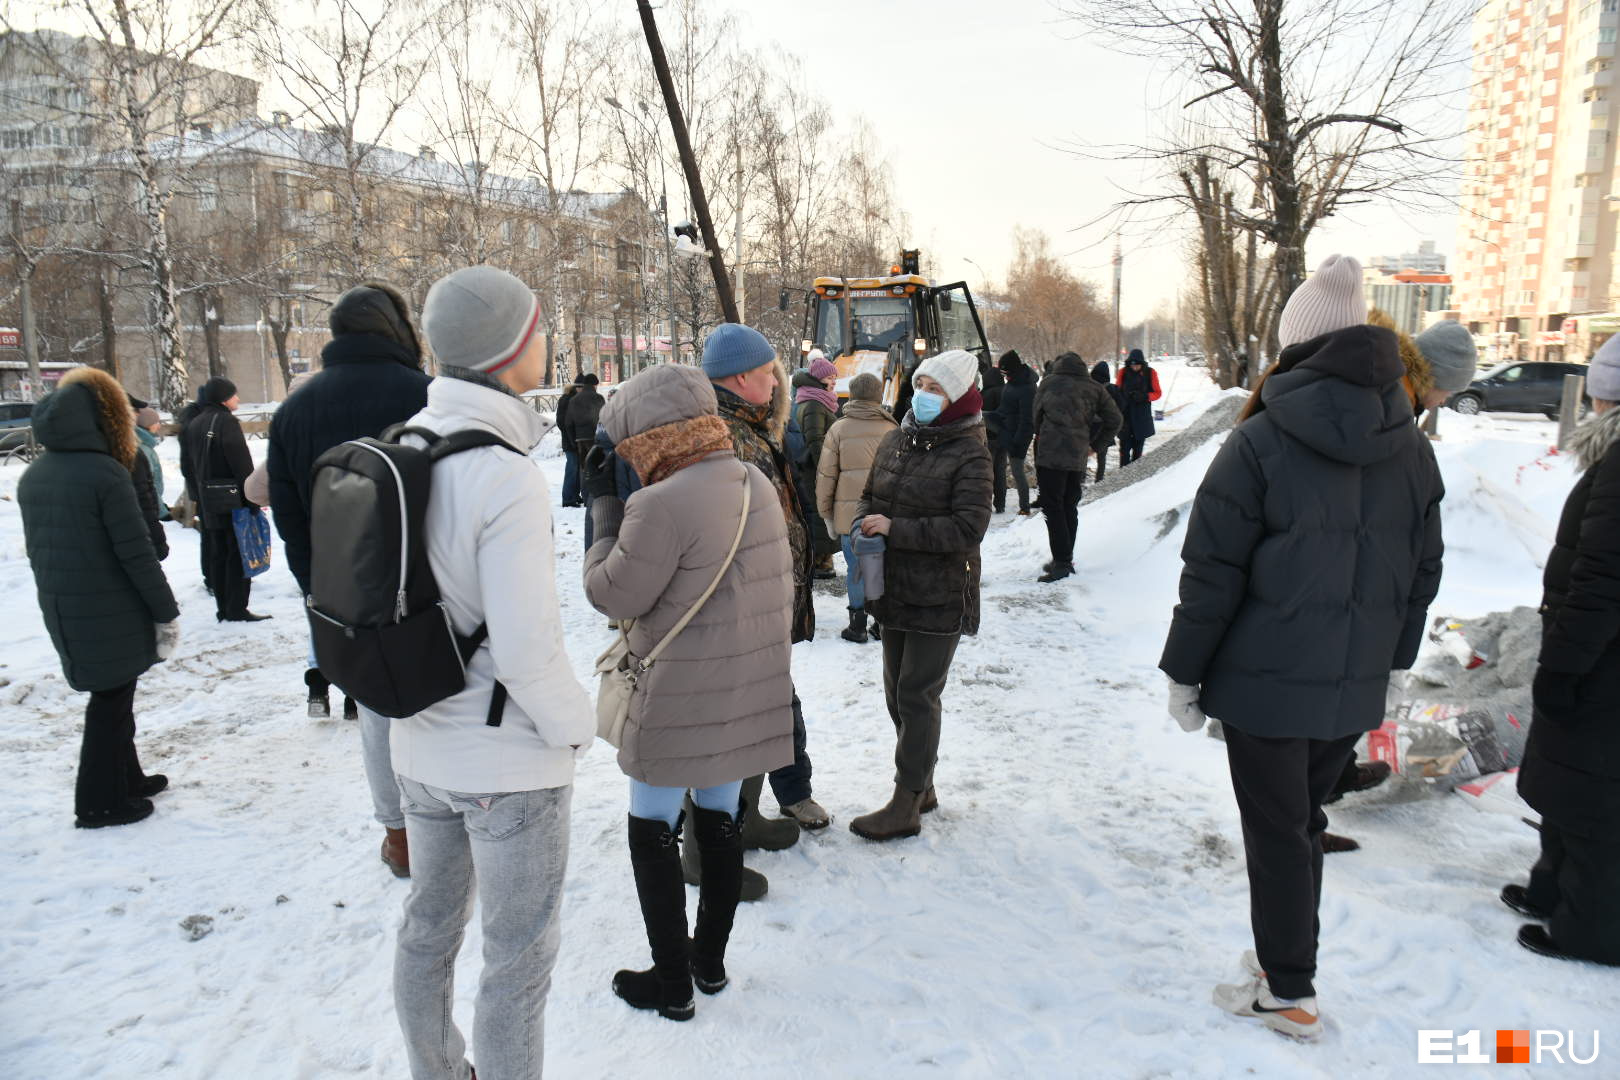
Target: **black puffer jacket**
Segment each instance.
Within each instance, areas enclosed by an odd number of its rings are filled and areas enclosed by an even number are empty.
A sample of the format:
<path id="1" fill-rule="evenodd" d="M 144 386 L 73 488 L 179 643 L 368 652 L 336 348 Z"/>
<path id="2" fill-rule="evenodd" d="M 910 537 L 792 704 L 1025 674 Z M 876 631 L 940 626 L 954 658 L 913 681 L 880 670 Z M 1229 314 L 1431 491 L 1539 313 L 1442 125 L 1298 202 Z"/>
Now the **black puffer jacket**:
<path id="1" fill-rule="evenodd" d="M 132 479 L 141 511 L 157 558 L 161 561 L 168 557 L 169 548 L 162 522 L 162 508 L 157 495 L 155 481 L 151 471 L 150 461 L 145 454 L 137 454 L 131 470 Z"/>
<path id="2" fill-rule="evenodd" d="M 1382 723 L 1389 673 L 1412 666 L 1423 636 L 1427 609 L 1438 589 L 1443 551 L 1440 512 L 1443 484 L 1428 441 L 1414 424 L 1394 332 L 1362 324 L 1289 347 L 1261 389 L 1262 411 L 1242 423 L 1219 450 L 1196 495 L 1184 546 L 1180 598 L 1159 667 L 1178 684 L 1201 685 L 1204 712 L 1252 735 L 1327 740 L 1372 729 Z"/>
<path id="3" fill-rule="evenodd" d="M 1519 791 L 1533 807 L 1564 827 L 1580 832 L 1610 835 L 1620 820 L 1620 407 L 1615 407 L 1577 433 L 1574 449 L 1585 471 L 1567 499 L 1544 575 L 1543 636 L 1539 662 L 1543 670 L 1568 680 L 1574 689 L 1572 707 L 1556 706 L 1538 697 L 1519 780 Z"/>
<path id="4" fill-rule="evenodd" d="M 378 436 L 388 427 L 408 420 L 426 407 L 429 377 L 417 367 L 419 356 L 387 337 L 369 334 L 346 334 L 334 338 L 322 351 L 322 369 L 283 402 L 272 418 L 266 459 L 271 507 L 291 571 L 304 593 L 310 590 L 310 490 L 314 461 L 327 450 L 349 440 Z"/>
<path id="5" fill-rule="evenodd" d="M 1013 457 L 1022 458 L 1027 452 L 1034 435 L 1034 402 L 1037 389 L 1037 383 L 1033 370 L 1022 364 L 1005 374 L 1006 384 L 1002 391 L 997 411 L 999 420 L 999 437 Z"/>
<path id="6" fill-rule="evenodd" d="M 79 691 L 113 690 L 137 678 L 156 661 L 156 625 L 178 618 L 176 602 L 154 552 L 126 461 L 136 460 L 132 421 L 122 389 L 104 372 L 94 371 L 89 381 L 66 384 L 39 402 L 33 413 L 33 431 L 47 452 L 28 467 L 18 484 L 17 498 L 42 615 L 69 685 Z"/>
<path id="7" fill-rule="evenodd" d="M 899 429 L 888 434 L 880 444 L 856 515 L 879 514 L 892 518 L 885 554 L 883 597 L 866 602 L 869 612 L 887 628 L 936 634 L 977 633 L 980 620 L 980 545 L 991 520 L 992 468 L 981 416 L 976 415 L 939 427 L 918 425 L 909 412 Z"/>
<path id="8" fill-rule="evenodd" d="M 594 386 L 584 385 L 570 400 L 564 418 L 559 420 L 560 433 L 570 444 L 576 446 L 581 441 L 594 442 L 601 412 L 606 401 Z"/>
<path id="9" fill-rule="evenodd" d="M 999 411 L 1005 388 L 1005 376 L 997 369 L 992 367 L 984 370 L 981 377 L 983 384 L 982 389 L 983 409 L 982 413 L 986 427 L 988 445 L 994 450 L 999 445 L 1002 423 Z"/>
<path id="10" fill-rule="evenodd" d="M 1034 428 L 1037 440 L 1035 461 L 1038 468 L 1078 471 L 1085 470 L 1089 449 L 1106 447 L 1114 438 L 1122 424 L 1121 414 L 1106 389 L 1093 380 L 1080 357 L 1071 352 L 1058 357 L 1052 370 L 1039 384 L 1034 400 Z"/>

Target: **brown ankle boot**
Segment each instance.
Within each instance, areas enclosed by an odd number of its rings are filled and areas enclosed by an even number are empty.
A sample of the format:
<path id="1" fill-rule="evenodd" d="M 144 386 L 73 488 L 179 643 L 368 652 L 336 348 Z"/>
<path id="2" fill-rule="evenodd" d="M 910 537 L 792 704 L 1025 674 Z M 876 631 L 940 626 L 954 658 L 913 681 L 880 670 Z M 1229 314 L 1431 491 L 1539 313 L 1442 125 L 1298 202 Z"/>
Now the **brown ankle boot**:
<path id="1" fill-rule="evenodd" d="M 924 793 L 910 791 L 896 783 L 893 795 L 888 804 L 879 810 L 853 819 L 850 825 L 851 831 L 869 840 L 884 841 L 917 835 L 921 829 L 920 809 Z"/>
<path id="2" fill-rule="evenodd" d="M 927 814 L 937 809 L 939 805 L 936 792 L 934 786 L 930 785 L 923 794 L 919 810 L 920 814 Z"/>
<path id="3" fill-rule="evenodd" d="M 407 834 L 404 828 L 385 828 L 385 837 L 381 846 L 381 859 L 397 878 L 408 878 L 410 874 Z"/>

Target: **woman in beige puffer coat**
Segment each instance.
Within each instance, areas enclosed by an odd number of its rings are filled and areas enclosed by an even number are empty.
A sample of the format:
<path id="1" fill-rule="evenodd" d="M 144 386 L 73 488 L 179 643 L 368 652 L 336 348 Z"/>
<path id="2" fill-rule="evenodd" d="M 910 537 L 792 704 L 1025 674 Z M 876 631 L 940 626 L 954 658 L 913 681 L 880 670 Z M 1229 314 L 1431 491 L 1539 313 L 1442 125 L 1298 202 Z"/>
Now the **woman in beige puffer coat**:
<path id="1" fill-rule="evenodd" d="M 635 470 L 644 486 L 625 501 L 614 496 L 613 463 L 594 449 L 582 466 L 596 536 L 584 563 L 586 597 L 599 612 L 618 620 L 634 620 L 628 636 L 632 660 L 647 656 L 720 575 L 717 589 L 638 683 L 617 761 L 632 781 L 628 845 L 653 959 L 651 971 L 619 971 L 613 990 L 630 1004 L 681 1021 L 693 1016 L 692 983 L 711 995 L 725 987 L 724 954 L 740 892 L 742 865 L 740 789 L 744 779 L 785 765 L 793 759 L 790 660 L 793 578 L 786 527 L 775 489 L 760 470 L 738 459 L 709 380 L 696 368 L 666 364 L 627 381 L 603 410 L 600 420 L 619 457 Z M 695 836 L 702 864 L 700 903 L 689 955 L 683 877 L 677 845 L 686 790 L 693 789 Z M 741 519 L 745 485 L 751 500 L 732 565 L 724 567 Z"/>
<path id="2" fill-rule="evenodd" d="M 855 560 L 850 535 L 856 507 L 861 498 L 879 446 L 885 436 L 898 427 L 894 418 L 880 403 L 882 384 L 876 376 L 865 372 L 849 382 L 849 397 L 840 419 L 831 426 L 824 441 L 817 471 L 816 499 L 818 512 L 840 540 L 847 572 L 850 624 L 840 635 L 849 642 L 867 643 L 864 585 L 854 577 Z"/>

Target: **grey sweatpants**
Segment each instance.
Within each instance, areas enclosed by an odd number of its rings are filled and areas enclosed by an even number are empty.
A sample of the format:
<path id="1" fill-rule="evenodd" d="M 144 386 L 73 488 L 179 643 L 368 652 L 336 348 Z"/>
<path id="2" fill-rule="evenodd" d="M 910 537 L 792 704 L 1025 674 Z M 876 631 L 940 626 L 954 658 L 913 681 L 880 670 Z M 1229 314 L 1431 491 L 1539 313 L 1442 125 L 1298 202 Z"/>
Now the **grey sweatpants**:
<path id="1" fill-rule="evenodd" d="M 395 1004 L 414 1080 L 469 1080 L 465 1039 L 452 1019 L 455 962 L 477 893 L 482 911 L 483 967 L 475 1003 L 473 1042 L 478 1069 L 488 1080 L 526 1080 L 541 1077 L 544 1041 L 544 1009 L 560 940 L 560 908 L 568 851 L 571 786 L 520 792 L 471 794 L 448 791 L 398 777 L 410 839 L 411 887 L 397 941 L 394 972 Z"/>
<path id="2" fill-rule="evenodd" d="M 910 791 L 921 792 L 931 785 L 939 747 L 942 719 L 941 697 L 961 634 L 942 635 L 900 630 L 883 627 L 884 687 L 887 707 L 897 733 L 895 782 Z"/>

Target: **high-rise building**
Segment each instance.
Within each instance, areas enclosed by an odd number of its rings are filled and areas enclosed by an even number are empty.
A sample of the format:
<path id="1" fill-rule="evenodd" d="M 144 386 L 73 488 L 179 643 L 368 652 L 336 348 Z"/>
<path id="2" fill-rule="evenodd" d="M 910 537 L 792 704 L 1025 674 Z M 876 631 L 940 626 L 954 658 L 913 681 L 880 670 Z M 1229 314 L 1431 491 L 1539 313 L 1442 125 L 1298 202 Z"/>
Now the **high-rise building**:
<path id="1" fill-rule="evenodd" d="M 1620 209 L 1615 180 L 1614 62 L 1620 21 L 1620 0 L 1485 0 L 1475 18 L 1462 207 L 1455 255 L 1456 304 L 1461 320 L 1477 334 L 1486 360 L 1583 359 L 1607 337 L 1601 316 L 1613 311 L 1620 294 L 1616 225 Z"/>
<path id="2" fill-rule="evenodd" d="M 1415 271 L 1426 274 L 1443 274 L 1446 270 L 1446 256 L 1436 251 L 1435 241 L 1421 241 L 1418 251 L 1392 256 L 1374 256 L 1366 263 L 1366 268 L 1388 274 L 1398 273 L 1404 271 Z"/>

